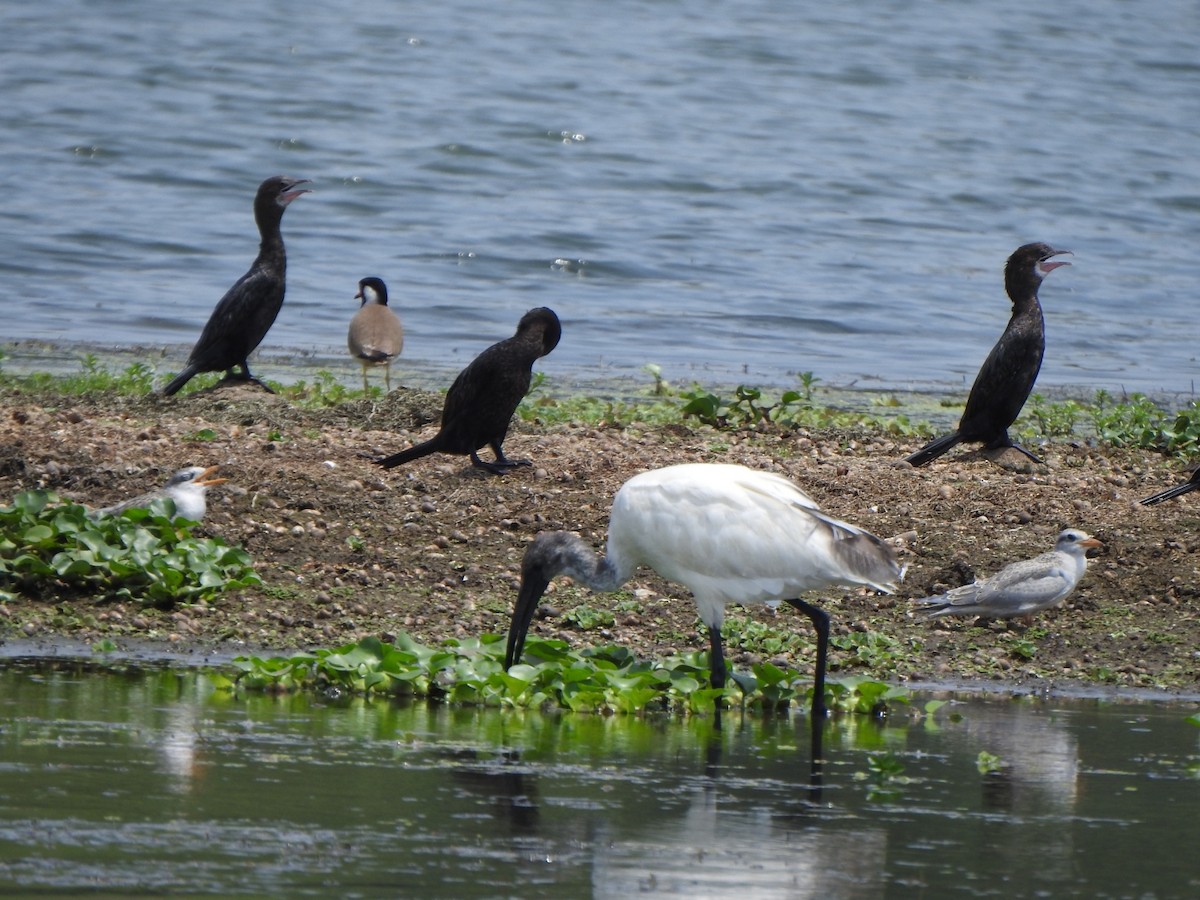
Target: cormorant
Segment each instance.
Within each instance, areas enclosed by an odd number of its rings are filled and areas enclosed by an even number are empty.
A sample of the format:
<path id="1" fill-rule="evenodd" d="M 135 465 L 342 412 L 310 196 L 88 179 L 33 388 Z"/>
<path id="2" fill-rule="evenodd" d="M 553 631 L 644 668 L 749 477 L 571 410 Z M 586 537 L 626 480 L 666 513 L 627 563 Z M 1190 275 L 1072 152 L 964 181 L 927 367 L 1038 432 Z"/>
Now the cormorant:
<path id="1" fill-rule="evenodd" d="M 502 448 L 513 414 L 530 387 L 533 362 L 553 351 L 561 336 L 561 326 L 557 315 L 549 308 L 539 307 L 529 311 L 521 318 L 514 336 L 499 342 L 486 349 L 461 371 L 450 387 L 445 400 L 439 432 L 429 440 L 376 462 L 383 467 L 391 468 L 436 452 L 469 455 L 473 464 L 494 474 L 503 474 L 513 467 L 532 464 L 529 460 L 510 460 L 504 456 Z M 489 445 L 495 455 L 495 462 L 485 462 L 478 457 L 477 450 Z"/>
<path id="2" fill-rule="evenodd" d="M 226 380 L 259 381 L 250 374 L 247 358 L 261 342 L 274 322 L 283 303 L 285 291 L 286 257 L 280 226 L 282 216 L 289 203 L 309 190 L 297 187 L 309 180 L 274 175 L 262 182 L 255 197 L 254 212 L 261 238 L 259 253 L 250 269 L 231 287 L 217 304 L 192 351 L 183 370 L 163 388 L 164 395 L 174 395 L 197 373 L 226 370 Z M 242 374 L 235 375 L 234 366 L 241 366 Z"/>
<path id="3" fill-rule="evenodd" d="M 905 460 L 914 466 L 921 466 L 935 459 L 960 443 L 981 442 L 988 449 L 1013 447 L 1036 462 L 1041 462 L 1036 456 L 1013 442 L 1008 435 L 1008 429 L 1019 414 L 1032 389 L 1040 369 L 1045 347 L 1044 322 L 1037 291 L 1045 276 L 1054 269 L 1070 263 L 1050 259 L 1072 251 L 1055 249 L 1043 243 L 1031 243 L 1018 248 L 1008 259 L 1005 271 L 1005 287 L 1013 305 L 1013 313 L 1006 328 L 980 369 L 971 390 L 957 430 L 932 441 Z"/>

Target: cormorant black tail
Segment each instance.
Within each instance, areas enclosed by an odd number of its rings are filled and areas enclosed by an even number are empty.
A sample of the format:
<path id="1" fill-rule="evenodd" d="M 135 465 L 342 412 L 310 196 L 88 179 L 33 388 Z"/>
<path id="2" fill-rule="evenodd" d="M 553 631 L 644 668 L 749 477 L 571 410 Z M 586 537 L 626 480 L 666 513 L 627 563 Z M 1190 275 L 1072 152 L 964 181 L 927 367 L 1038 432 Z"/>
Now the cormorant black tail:
<path id="1" fill-rule="evenodd" d="M 200 371 L 196 366 L 187 366 L 173 379 L 162 389 L 162 393 L 167 396 L 173 395 L 185 386 L 186 383 Z"/>
<path id="2" fill-rule="evenodd" d="M 1169 488 L 1145 498 L 1139 502 L 1143 505 L 1154 505 L 1200 488 L 1200 469 L 1198 469 L 1187 482 Z"/>
<path id="3" fill-rule="evenodd" d="M 393 468 L 440 451 L 442 442 L 438 439 L 440 435 L 393 455 L 374 461 L 379 465 L 385 468 Z"/>
<path id="4" fill-rule="evenodd" d="M 919 450 L 907 457 L 905 461 L 916 467 L 924 465 L 939 457 L 960 443 L 962 439 L 959 432 L 955 431 L 931 441 Z"/>

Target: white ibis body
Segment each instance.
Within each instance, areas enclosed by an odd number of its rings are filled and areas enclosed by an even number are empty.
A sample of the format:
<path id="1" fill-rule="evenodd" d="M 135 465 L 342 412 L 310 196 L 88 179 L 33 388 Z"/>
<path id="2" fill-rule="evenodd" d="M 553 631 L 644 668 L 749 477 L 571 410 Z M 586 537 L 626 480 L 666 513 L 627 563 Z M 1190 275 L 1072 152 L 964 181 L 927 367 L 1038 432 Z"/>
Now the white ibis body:
<path id="1" fill-rule="evenodd" d="M 649 471 L 630 478 L 613 499 L 606 553 L 599 557 L 582 539 L 568 532 L 543 532 L 531 543 L 523 559 L 522 580 L 508 636 L 506 667 L 519 661 L 531 619 L 550 580 L 563 573 L 596 591 L 613 592 L 632 577 L 638 566 L 645 566 L 692 591 L 700 617 L 709 631 L 712 686 L 724 687 L 726 672 L 720 631 L 726 605 L 785 601 L 809 617 L 818 633 L 817 656 L 812 707 L 814 718 L 824 714 L 824 681 L 829 629 L 829 614 L 799 598 L 807 592 L 835 585 L 859 585 L 890 593 L 904 574 L 890 547 L 869 532 L 826 515 L 797 485 L 779 475 L 726 464 L 685 464 Z"/>

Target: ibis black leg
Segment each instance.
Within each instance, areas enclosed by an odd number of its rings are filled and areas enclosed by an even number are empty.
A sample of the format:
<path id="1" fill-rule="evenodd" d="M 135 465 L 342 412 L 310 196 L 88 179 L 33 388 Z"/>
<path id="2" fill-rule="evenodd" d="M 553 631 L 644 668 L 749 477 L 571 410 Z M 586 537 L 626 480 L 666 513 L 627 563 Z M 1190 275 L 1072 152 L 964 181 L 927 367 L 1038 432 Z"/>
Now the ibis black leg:
<path id="1" fill-rule="evenodd" d="M 724 688 L 726 680 L 726 670 L 721 633 L 719 627 L 709 626 L 710 650 L 710 673 L 711 683 L 714 688 Z"/>
<path id="2" fill-rule="evenodd" d="M 817 634 L 817 651 L 812 706 L 813 727 L 818 727 L 819 723 L 827 714 L 824 697 L 824 691 L 830 624 L 830 616 L 824 610 L 798 599 L 786 601 L 811 619 Z"/>

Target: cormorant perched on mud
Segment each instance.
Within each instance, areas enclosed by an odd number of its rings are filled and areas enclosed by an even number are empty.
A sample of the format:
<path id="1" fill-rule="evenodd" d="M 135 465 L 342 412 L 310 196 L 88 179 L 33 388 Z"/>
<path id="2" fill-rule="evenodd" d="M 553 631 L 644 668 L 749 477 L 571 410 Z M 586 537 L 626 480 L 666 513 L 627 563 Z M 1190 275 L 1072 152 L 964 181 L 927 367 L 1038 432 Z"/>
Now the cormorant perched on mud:
<path id="1" fill-rule="evenodd" d="M 1044 243 L 1031 243 L 1018 248 L 1008 259 L 1005 272 L 1005 287 L 1013 305 L 1013 313 L 1005 330 L 981 367 L 971 390 L 957 430 L 932 441 L 905 460 L 914 466 L 921 466 L 935 459 L 960 443 L 982 442 L 987 450 L 1013 447 L 1036 462 L 1041 462 L 1036 456 L 1012 442 L 1007 431 L 1020 412 L 1031 391 L 1039 372 L 1045 348 L 1044 321 L 1037 290 L 1045 276 L 1055 268 L 1070 264 L 1064 261 L 1051 261 L 1052 257 L 1072 252 L 1068 250 L 1057 250 Z"/>
<path id="2" fill-rule="evenodd" d="M 288 204 L 308 190 L 297 187 L 309 180 L 275 175 L 262 182 L 255 197 L 254 213 L 261 237 L 259 253 L 252 266 L 226 293 L 215 308 L 190 354 L 184 369 L 162 389 L 165 395 L 174 395 L 194 376 L 202 372 L 226 370 L 226 380 L 257 381 L 250 373 L 247 358 L 259 345 L 276 319 L 283 303 L 285 291 L 286 256 L 280 229 L 281 218 Z M 235 375 L 234 366 L 241 366 L 242 375 Z"/>
<path id="3" fill-rule="evenodd" d="M 404 335 L 403 328 L 397 314 L 388 307 L 388 295 L 385 283 L 377 277 L 368 277 L 360 280 L 356 298 L 361 300 L 360 308 L 351 319 L 348 334 L 348 347 L 351 354 L 362 366 L 364 394 L 368 391 L 367 369 L 371 366 L 384 365 L 386 390 L 390 392 L 390 362 L 402 352 Z"/>
<path id="4" fill-rule="evenodd" d="M 510 460 L 504 456 L 502 448 L 513 414 L 530 387 L 533 362 L 553 351 L 561 338 L 561 326 L 557 315 L 549 308 L 539 307 L 529 311 L 521 318 L 514 336 L 499 342 L 486 349 L 461 371 L 452 384 L 445 399 L 440 430 L 433 438 L 396 454 L 376 461 L 383 467 L 392 468 L 436 452 L 469 455 L 473 464 L 499 476 L 515 466 L 531 465 L 530 460 Z M 489 445 L 495 455 L 495 462 L 485 462 L 478 457 L 477 450 Z"/>

